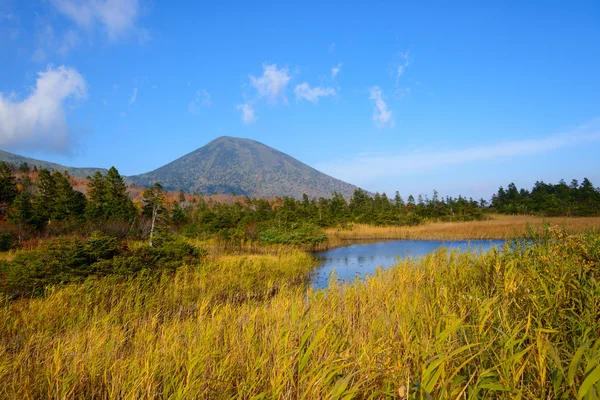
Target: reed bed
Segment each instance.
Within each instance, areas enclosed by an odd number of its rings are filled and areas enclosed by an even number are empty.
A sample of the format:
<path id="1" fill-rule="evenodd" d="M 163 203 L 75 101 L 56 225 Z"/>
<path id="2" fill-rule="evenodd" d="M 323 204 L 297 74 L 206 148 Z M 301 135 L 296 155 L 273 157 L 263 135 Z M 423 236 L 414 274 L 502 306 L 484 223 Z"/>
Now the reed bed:
<path id="1" fill-rule="evenodd" d="M 343 240 L 380 240 L 384 239 L 427 240 L 478 240 L 507 239 L 531 235 L 531 231 L 540 232 L 544 230 L 544 225 L 557 225 L 570 234 L 590 229 L 600 229 L 600 217 L 552 217 L 544 218 L 535 216 L 517 215 L 490 215 L 488 219 L 479 221 L 457 222 L 436 222 L 415 226 L 378 226 L 355 224 L 342 228 L 331 228 L 326 230 L 330 246 L 344 245 Z"/>
<path id="2" fill-rule="evenodd" d="M 307 253 L 292 251 L 262 255 L 232 255 L 208 260 L 198 267 L 185 267 L 158 276 L 140 274 L 128 279 L 104 278 L 48 290 L 44 298 L 3 301 L 0 310 L 0 398 L 13 399 L 215 398 L 261 399 L 442 398 L 598 398 L 600 388 L 600 237 L 596 234 L 571 235 L 555 227 L 533 245 L 515 245 L 483 254 L 437 252 L 418 261 L 410 260 L 363 280 L 340 286 L 333 281 L 327 290 L 315 291 L 307 287 L 306 279 L 314 261 Z"/>

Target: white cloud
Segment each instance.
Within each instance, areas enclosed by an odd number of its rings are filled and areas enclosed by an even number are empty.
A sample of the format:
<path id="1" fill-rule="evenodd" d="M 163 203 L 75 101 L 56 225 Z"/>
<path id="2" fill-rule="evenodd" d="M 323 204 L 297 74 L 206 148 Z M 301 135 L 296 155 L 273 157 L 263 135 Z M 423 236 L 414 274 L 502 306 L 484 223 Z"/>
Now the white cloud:
<path id="1" fill-rule="evenodd" d="M 361 183 L 371 182 L 376 179 L 412 175 L 425 171 L 440 169 L 445 167 L 479 161 L 487 161 L 495 159 L 538 154 L 560 149 L 566 147 L 587 144 L 593 142 L 600 141 L 600 122 L 594 125 L 583 127 L 572 132 L 540 138 L 501 142 L 494 144 L 474 146 L 461 149 L 449 149 L 413 152 L 400 155 L 378 154 L 359 155 L 352 158 L 323 163 L 314 167 L 340 179 Z"/>
<path id="2" fill-rule="evenodd" d="M 144 37 L 148 36 L 145 30 L 136 27 L 136 21 L 139 15 L 140 7 L 138 0 L 50 0 L 57 10 L 72 20 L 78 25 L 85 28 L 90 29 L 96 24 L 100 24 L 105 29 L 109 39 L 114 40 L 133 31 L 139 33 Z"/>
<path id="3" fill-rule="evenodd" d="M 296 101 L 304 99 L 314 103 L 318 103 L 319 97 L 334 96 L 336 93 L 333 88 L 329 88 L 315 87 L 311 88 L 307 82 L 303 83 L 295 87 Z"/>
<path id="4" fill-rule="evenodd" d="M 14 101 L 11 96 L 6 97 L 0 93 L 0 146 L 13 149 L 40 149 L 67 152 L 72 142 L 71 133 L 67 123 L 63 103 L 70 98 L 83 99 L 87 94 L 87 86 L 83 77 L 74 69 L 62 66 L 57 68 L 38 73 L 36 84 L 31 93 L 27 98 L 21 101 Z"/>
<path id="5" fill-rule="evenodd" d="M 407 50 L 406 52 L 399 52 L 398 55 L 399 61 L 395 64 L 394 65 L 394 70 L 396 82 L 395 81 L 396 87 L 398 87 L 400 78 L 403 74 L 407 66 L 408 67 L 410 63 L 410 54 Z"/>
<path id="6" fill-rule="evenodd" d="M 131 105 L 136 101 L 137 97 L 138 89 L 136 88 L 134 88 L 132 94 L 131 99 L 130 97 L 129 105 Z"/>
<path id="7" fill-rule="evenodd" d="M 114 83 L 112 87 L 115 91 L 119 89 L 119 85 L 115 83 Z"/>
<path id="8" fill-rule="evenodd" d="M 237 106 L 236 109 L 241 110 L 242 114 L 242 120 L 244 124 L 251 124 L 256 122 L 258 118 L 255 116 L 255 112 L 253 107 L 252 105 L 248 103 L 244 103 Z"/>
<path id="9" fill-rule="evenodd" d="M 279 69 L 277 68 L 276 64 L 266 65 L 263 65 L 263 75 L 258 78 L 250 74 L 250 84 L 258 91 L 258 98 L 265 97 L 274 102 L 280 97 L 282 101 L 287 102 L 285 95 L 285 90 L 291 78 L 289 75 L 289 71 L 286 67 Z"/>
<path id="10" fill-rule="evenodd" d="M 201 108 L 208 107 L 212 105 L 211 97 L 209 93 L 204 89 L 197 91 L 194 101 L 190 102 L 188 106 L 189 111 L 194 114 L 198 114 Z"/>
<path id="11" fill-rule="evenodd" d="M 375 101 L 375 107 L 373 115 L 373 119 L 376 124 L 379 128 L 384 128 L 388 125 L 392 127 L 394 126 L 394 122 L 392 118 L 392 113 L 389 109 L 383 98 L 383 93 L 381 89 L 377 86 L 370 88 L 370 95 L 369 99 Z"/>
<path id="12" fill-rule="evenodd" d="M 334 78 L 338 75 L 341 70 L 342 63 L 338 63 L 336 66 L 332 67 L 331 72 L 331 77 Z"/>
<path id="13" fill-rule="evenodd" d="M 333 53 L 335 50 L 336 44 L 335 42 L 331 44 L 328 49 L 329 53 Z"/>

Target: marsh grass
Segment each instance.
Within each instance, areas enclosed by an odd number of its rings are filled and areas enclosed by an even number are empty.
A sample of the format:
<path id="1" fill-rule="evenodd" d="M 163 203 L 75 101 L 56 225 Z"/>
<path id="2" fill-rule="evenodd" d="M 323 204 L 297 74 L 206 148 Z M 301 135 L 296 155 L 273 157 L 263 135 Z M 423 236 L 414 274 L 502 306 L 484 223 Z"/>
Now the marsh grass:
<path id="1" fill-rule="evenodd" d="M 3 302 L 0 313 L 0 398 L 18 399 L 37 398 L 75 399 L 142 398 L 336 399 L 365 398 L 479 398 L 596 399 L 600 390 L 600 238 L 595 234 L 568 235 L 563 229 L 553 228 L 536 236 L 534 245 L 516 244 L 482 254 L 438 251 L 419 260 L 409 260 L 361 281 L 339 285 L 333 281 L 328 289 L 316 291 L 306 286 L 306 277 L 315 260 L 297 249 L 258 255 L 225 255 L 209 258 L 196 268 L 185 267 L 156 276 L 137 275 L 128 279 L 109 277 L 49 290 L 43 298 Z"/>
<path id="2" fill-rule="evenodd" d="M 332 228 L 325 230 L 329 240 L 329 246 L 345 245 L 344 240 L 371 240 L 394 239 L 419 240 L 468 240 L 509 239 L 517 237 L 531 236 L 532 231 L 538 233 L 544 231 L 546 225 L 552 225 L 559 226 L 568 233 L 575 233 L 590 229 L 600 229 L 600 217 L 550 217 L 544 218 L 535 216 L 519 215 L 503 215 L 495 214 L 484 220 L 463 222 L 439 222 L 427 223 L 416 226 L 377 226 L 357 224 L 352 224 L 339 228 Z"/>

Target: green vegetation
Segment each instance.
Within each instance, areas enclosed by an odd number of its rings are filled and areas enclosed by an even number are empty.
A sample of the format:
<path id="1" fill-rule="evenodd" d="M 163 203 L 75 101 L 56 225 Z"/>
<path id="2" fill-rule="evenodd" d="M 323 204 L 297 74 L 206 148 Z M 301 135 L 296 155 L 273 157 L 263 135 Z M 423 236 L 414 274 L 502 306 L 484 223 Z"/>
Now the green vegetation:
<path id="1" fill-rule="evenodd" d="M 514 183 L 509 184 L 506 190 L 501 187 L 492 200 L 492 207 L 498 212 L 506 214 L 539 214 L 547 216 L 595 216 L 600 215 L 600 188 L 595 188 L 588 179 L 584 178 L 580 185 L 575 179 L 568 186 L 564 180 L 554 185 L 537 181 L 531 191 L 524 189 L 519 190 Z"/>
<path id="2" fill-rule="evenodd" d="M 0 275 L 4 278 L 0 282 L 0 291 L 11 298 L 42 295 L 48 286 L 73 283 L 83 283 L 89 276 L 100 277 L 113 274 L 128 276 L 141 271 L 149 272 L 168 269 L 173 270 L 184 264 L 195 266 L 206 253 L 184 241 L 169 237 L 162 240 L 155 246 L 130 246 L 127 242 L 118 243 L 116 238 L 95 231 L 86 241 L 75 237 L 62 237 L 51 241 L 33 250 L 19 252 L 11 261 L 0 263 Z"/>
<path id="3" fill-rule="evenodd" d="M 326 241 L 327 237 L 322 229 L 315 225 L 308 223 L 297 224 L 297 223 L 293 223 L 286 227 L 272 226 L 262 230 L 259 236 L 261 242 L 267 244 L 282 244 L 305 245 L 310 245 L 315 246 Z"/>
<path id="4" fill-rule="evenodd" d="M 290 398 L 294 399 L 353 398 L 516 398 L 595 399 L 600 391 L 600 242 L 599 232 L 571 235 L 554 228 L 535 236 L 534 244 L 518 243 L 482 255 L 439 251 L 418 261 L 407 261 L 367 279 L 340 286 L 334 283 L 325 291 L 307 290 L 306 281 L 313 262 L 308 254 L 292 249 L 279 249 L 265 255 L 211 255 L 195 266 L 186 266 L 149 275 L 90 277 L 83 283 L 48 289 L 44 297 L 4 303 L 0 310 L 0 398 Z"/>
<path id="5" fill-rule="evenodd" d="M 310 198 L 305 193 L 300 201 L 289 197 L 270 199 L 239 197 L 218 201 L 211 197 L 187 195 L 181 191 L 175 198 L 164 190 L 161 184 L 156 183 L 145 189 L 134 203 L 123 178 L 113 166 L 104 176 L 98 172 L 87 180 L 87 197 L 73 187 L 77 181 L 65 173 L 43 169 L 33 173 L 26 164 L 16 168 L 0 163 L 0 217 L 8 222 L 0 224 L 0 250 L 17 247 L 31 238 L 77 235 L 89 236 L 93 231 L 101 231 L 119 238 L 148 239 L 151 244 L 154 234 L 161 231 L 179 232 L 190 238 L 218 237 L 235 243 L 292 244 L 303 246 L 317 246 L 325 241 L 324 229 L 336 227 L 342 230 L 357 225 L 382 226 L 412 226 L 433 222 L 479 221 L 486 219 L 489 212 L 538 214 L 551 216 L 560 215 L 578 215 L 591 216 L 600 214 L 600 191 L 586 178 L 579 186 L 575 180 L 569 188 L 562 182 L 557 185 L 537 184 L 531 192 L 524 190 L 518 191 L 512 183 L 506 192 L 502 187 L 489 206 L 485 200 L 446 197 L 442 199 L 435 190 L 432 197 L 409 195 L 405 201 L 397 191 L 392 200 L 385 193 L 372 195 L 357 188 L 347 201 L 342 194 L 334 192 L 331 198 Z"/>

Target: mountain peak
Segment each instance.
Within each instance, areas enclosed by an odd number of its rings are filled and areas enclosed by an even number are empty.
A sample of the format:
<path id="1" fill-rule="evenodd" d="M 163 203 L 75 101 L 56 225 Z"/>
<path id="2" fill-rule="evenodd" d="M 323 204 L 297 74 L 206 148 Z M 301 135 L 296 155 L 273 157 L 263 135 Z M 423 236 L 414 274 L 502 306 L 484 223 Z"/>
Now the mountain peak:
<path id="1" fill-rule="evenodd" d="M 167 190 L 183 190 L 189 193 L 210 194 L 234 194 L 268 198 L 289 196 L 299 199 L 304 193 L 311 197 L 331 197 L 334 192 L 338 192 L 348 199 L 357 187 L 322 173 L 292 157 L 284 153 L 252 139 L 227 136 L 220 136 L 202 147 L 166 165 L 148 173 L 127 177 L 127 181 L 144 186 L 149 186 L 159 181 Z M 60 171 L 67 171 L 72 175 L 82 177 L 92 175 L 97 171 L 105 174 L 105 169 L 89 168 L 73 168 L 20 156 L 0 150 L 0 161 L 4 161 L 17 165 L 26 162 L 30 165 Z"/>
<path id="2" fill-rule="evenodd" d="M 162 167 L 148 173 L 130 177 L 133 182 L 146 186 L 158 181 L 167 189 L 202 193 L 200 194 L 233 193 L 255 197 L 277 197 L 290 196 L 300 199 L 304 193 L 311 197 L 330 197 L 334 191 L 348 197 L 357 187 L 324 174 L 288 155 L 252 139 L 222 136 L 213 140 L 204 146 Z"/>

